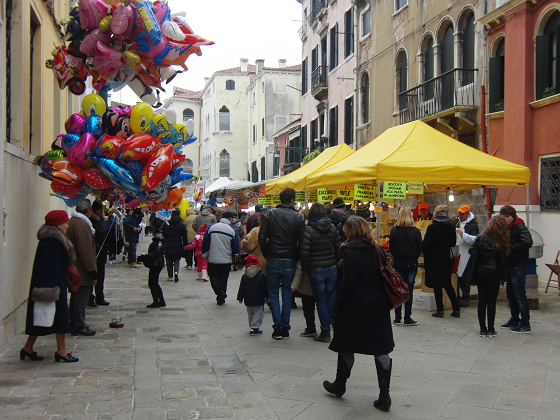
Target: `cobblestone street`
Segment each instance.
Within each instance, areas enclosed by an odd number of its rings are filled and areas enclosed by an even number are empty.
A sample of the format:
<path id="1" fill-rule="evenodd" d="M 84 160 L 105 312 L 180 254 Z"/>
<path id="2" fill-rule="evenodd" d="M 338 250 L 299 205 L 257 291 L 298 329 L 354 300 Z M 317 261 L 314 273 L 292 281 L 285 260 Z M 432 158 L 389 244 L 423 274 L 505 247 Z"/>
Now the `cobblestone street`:
<path id="1" fill-rule="evenodd" d="M 358 355 L 344 397 L 339 399 L 327 394 L 321 386 L 324 379 L 334 380 L 337 356 L 326 345 L 298 335 L 305 328 L 300 299 L 292 314 L 291 339 L 271 340 L 271 312 L 266 308 L 262 336 L 250 336 L 245 307 L 234 300 L 242 271 L 231 272 L 228 298 L 225 305 L 217 307 L 211 285 L 195 280 L 196 272 L 181 268 L 179 283 L 169 282 L 164 269 L 160 277 L 168 307 L 160 309 L 145 308 L 151 301 L 145 268 L 131 269 L 119 258 L 118 264 L 108 265 L 106 292 L 110 307 L 87 308 L 87 323 L 98 332 L 94 337 L 67 337 L 68 349 L 81 360 L 77 363 L 55 363 L 52 356 L 56 348 L 54 336 L 39 338 L 35 350 L 46 359 L 42 362 L 20 361 L 18 355 L 27 336 L 20 335 L 10 343 L 0 360 L 0 419 L 11 419 L 137 420 L 170 419 L 395 419 L 427 420 L 436 419 L 550 420 L 560 418 L 560 300 L 555 289 L 547 294 L 540 290 L 541 310 L 531 312 L 533 334 L 512 334 L 501 328 L 495 338 L 479 338 L 475 305 L 465 309 L 461 318 L 434 319 L 428 312 L 415 311 L 413 315 L 420 325 L 415 327 L 394 326 L 396 347 L 393 353 L 392 406 L 388 414 L 372 408 L 378 391 L 374 357 Z M 498 302 L 497 325 L 509 318 L 503 289 Z M 125 328 L 112 330 L 108 324 L 115 316 L 121 316 Z M 139 252 L 144 252 L 150 242 L 146 238 L 139 246 Z"/>

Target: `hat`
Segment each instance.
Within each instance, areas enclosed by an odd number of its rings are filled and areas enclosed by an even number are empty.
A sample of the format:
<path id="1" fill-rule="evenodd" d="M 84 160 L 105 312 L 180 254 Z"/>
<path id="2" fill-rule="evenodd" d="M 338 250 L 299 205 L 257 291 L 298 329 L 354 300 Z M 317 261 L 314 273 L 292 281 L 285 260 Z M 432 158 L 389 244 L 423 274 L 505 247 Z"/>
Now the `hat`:
<path id="1" fill-rule="evenodd" d="M 255 210 L 253 210 L 257 213 L 263 212 L 261 211 L 265 208 L 262 204 L 258 204 L 256 205 L 255 206 Z"/>
<path id="2" fill-rule="evenodd" d="M 157 218 L 163 221 L 169 221 L 171 217 L 171 215 L 168 210 L 164 209 L 160 209 L 156 214 L 156 218 Z"/>
<path id="3" fill-rule="evenodd" d="M 334 219 L 338 220 L 342 219 L 345 214 L 343 210 L 339 208 L 335 208 L 331 210 L 331 215 Z"/>
<path id="4" fill-rule="evenodd" d="M 370 211 L 368 206 L 364 204 L 360 205 L 356 208 L 356 216 L 358 216 L 364 218 L 370 218 L 371 216 L 371 211 Z"/>
<path id="5" fill-rule="evenodd" d="M 68 215 L 66 211 L 60 210 L 53 210 L 48 213 L 45 217 L 45 224 L 50 225 L 59 225 L 69 221 Z"/>
<path id="6" fill-rule="evenodd" d="M 138 216 L 143 216 L 143 213 L 141 209 L 137 207 L 138 208 L 135 208 L 132 212 L 133 215 Z"/>
<path id="7" fill-rule="evenodd" d="M 251 266 L 254 265 L 259 265 L 257 257 L 253 254 L 249 254 L 245 259 L 246 262 L 245 267 Z"/>
<path id="8" fill-rule="evenodd" d="M 418 209 L 420 210 L 425 209 L 429 209 L 429 207 L 427 203 L 421 203 L 420 205 L 419 203 Z"/>
<path id="9" fill-rule="evenodd" d="M 208 204 L 204 204 L 201 208 L 201 210 L 208 209 L 210 209 L 212 206 Z"/>
<path id="10" fill-rule="evenodd" d="M 470 213 L 470 206 L 464 204 L 460 206 L 458 210 L 458 213 Z"/>
<path id="11" fill-rule="evenodd" d="M 200 234 L 201 234 L 205 233 L 209 225 L 207 224 L 209 223 L 205 223 L 199 227 L 198 232 Z"/>
<path id="12" fill-rule="evenodd" d="M 92 204 L 92 211 L 95 212 L 103 208 L 103 206 L 101 202 L 97 200 L 95 200 Z"/>
<path id="13" fill-rule="evenodd" d="M 345 203 L 343 199 L 339 198 L 336 198 L 332 203 L 334 208 L 343 208 L 345 207 Z"/>
<path id="14" fill-rule="evenodd" d="M 227 218 L 225 219 L 233 218 L 235 217 L 233 212 L 229 211 L 225 211 L 222 215 L 222 218 Z"/>

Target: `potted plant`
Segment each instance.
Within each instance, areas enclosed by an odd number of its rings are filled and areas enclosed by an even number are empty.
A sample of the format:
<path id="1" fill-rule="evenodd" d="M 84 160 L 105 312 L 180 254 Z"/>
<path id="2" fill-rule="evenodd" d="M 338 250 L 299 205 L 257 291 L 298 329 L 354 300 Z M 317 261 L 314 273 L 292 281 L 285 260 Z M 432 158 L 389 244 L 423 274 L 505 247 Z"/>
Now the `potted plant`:
<path id="1" fill-rule="evenodd" d="M 320 147 L 320 141 L 317 139 L 316 139 L 313 144 L 314 144 L 314 148 L 316 149 Z"/>
<path id="2" fill-rule="evenodd" d="M 499 112 L 504 110 L 504 99 L 499 100 L 494 106 L 494 112 Z"/>
<path id="3" fill-rule="evenodd" d="M 326 146 L 328 143 L 328 137 L 326 136 L 321 136 L 321 144 L 322 146 Z"/>
<path id="4" fill-rule="evenodd" d="M 546 98 L 553 95 L 557 94 L 557 90 L 556 86 L 552 87 L 548 87 L 544 90 L 542 94 L 542 98 Z"/>

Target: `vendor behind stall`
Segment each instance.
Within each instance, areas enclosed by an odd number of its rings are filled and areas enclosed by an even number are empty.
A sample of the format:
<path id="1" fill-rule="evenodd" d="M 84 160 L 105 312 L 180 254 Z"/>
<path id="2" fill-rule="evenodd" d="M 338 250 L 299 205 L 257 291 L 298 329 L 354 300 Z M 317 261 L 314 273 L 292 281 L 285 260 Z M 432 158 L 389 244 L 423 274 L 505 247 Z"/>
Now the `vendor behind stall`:
<path id="1" fill-rule="evenodd" d="M 430 211 L 427 203 L 421 203 L 418 207 L 419 216 L 416 218 L 415 225 L 419 229 L 421 233 L 423 238 L 425 233 L 428 226 L 432 223 L 433 215 Z"/>

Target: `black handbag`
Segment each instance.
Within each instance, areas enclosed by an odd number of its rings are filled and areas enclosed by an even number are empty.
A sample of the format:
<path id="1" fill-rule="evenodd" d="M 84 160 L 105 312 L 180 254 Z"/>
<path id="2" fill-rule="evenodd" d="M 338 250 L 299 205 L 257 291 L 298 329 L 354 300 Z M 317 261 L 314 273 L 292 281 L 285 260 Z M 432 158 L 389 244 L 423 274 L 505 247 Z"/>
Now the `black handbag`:
<path id="1" fill-rule="evenodd" d="M 462 278 L 465 284 L 469 286 L 475 286 L 477 283 L 476 275 L 478 254 L 478 248 L 479 238 L 477 238 L 469 250 L 470 257 L 463 272 Z"/>

